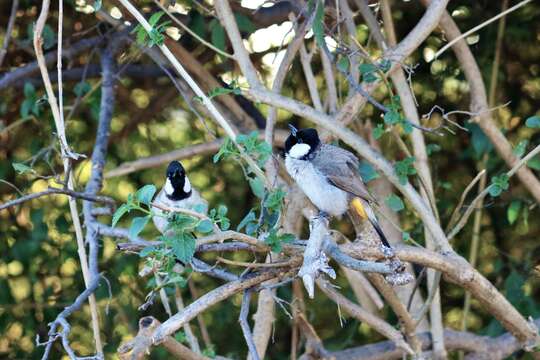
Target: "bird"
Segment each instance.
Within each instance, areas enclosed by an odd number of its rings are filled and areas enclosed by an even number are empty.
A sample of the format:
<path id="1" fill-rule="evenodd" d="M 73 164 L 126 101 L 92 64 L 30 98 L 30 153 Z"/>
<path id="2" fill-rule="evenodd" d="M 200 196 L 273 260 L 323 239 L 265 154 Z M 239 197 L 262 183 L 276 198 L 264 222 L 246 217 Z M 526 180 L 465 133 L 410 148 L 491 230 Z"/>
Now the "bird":
<path id="1" fill-rule="evenodd" d="M 340 217 L 346 213 L 350 208 L 363 220 L 368 220 L 375 230 L 384 246 L 391 248 L 389 243 L 379 224 L 376 216 L 372 208 L 376 201 L 367 189 L 358 171 L 359 160 L 353 153 L 334 145 L 324 143 L 320 140 L 317 130 L 312 128 L 298 129 L 289 123 L 291 132 L 285 142 L 285 166 L 287 171 L 310 200 L 319 210 L 319 216 L 328 217 L 328 215 Z"/>
<path id="2" fill-rule="evenodd" d="M 202 198 L 198 191 L 192 187 L 184 168 L 179 161 L 171 161 L 167 167 L 165 184 L 156 197 L 154 201 L 157 205 L 162 205 L 169 208 L 176 209 L 183 209 L 194 210 L 199 207 L 204 208 L 204 213 L 208 207 L 208 202 Z M 163 216 L 163 211 L 158 208 L 155 215 L 152 220 L 158 231 L 163 234 L 167 231 L 168 225 L 168 218 Z"/>

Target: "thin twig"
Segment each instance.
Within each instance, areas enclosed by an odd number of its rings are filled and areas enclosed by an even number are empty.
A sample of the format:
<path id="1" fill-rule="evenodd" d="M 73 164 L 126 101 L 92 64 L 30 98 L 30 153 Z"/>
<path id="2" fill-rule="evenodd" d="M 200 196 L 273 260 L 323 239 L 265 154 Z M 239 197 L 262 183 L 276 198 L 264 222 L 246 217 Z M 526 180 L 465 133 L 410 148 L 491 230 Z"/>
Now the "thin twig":
<path id="1" fill-rule="evenodd" d="M 441 54 L 451 47 L 457 42 L 484 27 L 495 21 L 500 18 L 518 9 L 532 1 L 533 0 L 524 0 L 519 3 L 495 16 L 484 22 L 478 25 L 466 32 L 455 38 L 434 54 L 433 60 L 437 59 Z"/>
<path id="2" fill-rule="evenodd" d="M 472 213 L 476 208 L 479 201 L 485 197 L 489 193 L 490 187 L 489 185 L 485 190 L 480 193 L 471 203 L 467 208 L 464 214 L 457 223 L 455 227 L 450 231 L 447 237 L 449 241 L 464 227 L 468 219 Z M 513 176 L 519 169 L 540 152 L 540 144 L 528 154 L 517 162 L 506 174 L 509 178 Z"/>
<path id="3" fill-rule="evenodd" d="M 0 69 L 2 65 L 4 60 L 7 53 L 7 50 L 13 29 L 15 23 L 19 0 L 13 0 L 9 18 L 2 47 L 0 50 Z"/>
<path id="4" fill-rule="evenodd" d="M 117 203 L 113 199 L 106 196 L 100 196 L 89 194 L 77 192 L 72 190 L 50 187 L 48 189 L 41 192 L 34 193 L 26 195 L 14 200 L 4 203 L 0 205 L 0 210 L 3 210 L 37 198 L 49 195 L 58 194 L 62 194 L 67 195 L 71 197 L 77 198 L 89 201 L 105 203 L 109 205 L 113 206 Z"/>
<path id="5" fill-rule="evenodd" d="M 240 315 L 239 316 L 239 322 L 250 353 L 251 359 L 256 360 L 260 359 L 256 348 L 248 321 L 249 308 L 251 296 L 251 289 L 244 290 L 242 299 Z"/>

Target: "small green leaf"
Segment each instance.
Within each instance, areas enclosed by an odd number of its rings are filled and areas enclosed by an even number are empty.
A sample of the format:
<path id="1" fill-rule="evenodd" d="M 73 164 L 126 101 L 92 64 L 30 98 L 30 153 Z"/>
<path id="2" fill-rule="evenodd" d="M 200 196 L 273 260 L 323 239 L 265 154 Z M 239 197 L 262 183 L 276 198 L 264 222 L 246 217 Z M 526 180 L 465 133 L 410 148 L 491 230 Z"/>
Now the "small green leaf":
<path id="1" fill-rule="evenodd" d="M 172 239 L 172 245 L 171 247 L 175 256 L 184 263 L 190 263 L 192 259 L 196 249 L 196 241 L 195 237 L 188 233 L 184 233 Z"/>
<path id="2" fill-rule="evenodd" d="M 492 197 L 496 197 L 500 195 L 501 193 L 509 188 L 509 178 L 507 174 L 501 174 L 501 175 L 493 177 L 491 181 L 491 184 L 488 189 L 489 193 Z"/>
<path id="3" fill-rule="evenodd" d="M 427 153 L 428 155 L 432 155 L 433 153 L 438 152 L 442 149 L 441 148 L 438 144 L 428 144 L 426 148 Z"/>
<path id="4" fill-rule="evenodd" d="M 136 238 L 139 234 L 144 228 L 150 219 L 150 215 L 142 217 L 137 217 L 133 218 L 131 225 L 129 229 L 129 238 L 132 239 Z"/>
<path id="5" fill-rule="evenodd" d="M 139 253 L 139 257 L 143 258 L 148 256 L 154 253 L 158 248 L 159 247 L 155 246 L 151 245 L 153 246 L 147 246 L 142 249 Z"/>
<path id="6" fill-rule="evenodd" d="M 362 81 L 367 83 L 371 83 L 376 81 L 378 80 L 377 73 L 377 66 L 373 64 L 369 63 L 364 63 L 360 65 L 359 66 L 359 71 L 362 77 Z"/>
<path id="7" fill-rule="evenodd" d="M 359 172 L 362 179 L 365 183 L 367 183 L 371 181 L 380 177 L 380 176 L 377 172 L 372 165 L 365 161 L 361 161 L 359 165 Z"/>
<path id="8" fill-rule="evenodd" d="M 393 111 L 389 111 L 385 113 L 384 118 L 384 122 L 389 125 L 393 125 L 399 122 L 400 120 L 400 114 L 397 112 Z"/>
<path id="9" fill-rule="evenodd" d="M 23 174 L 27 172 L 33 172 L 33 169 L 30 167 L 22 163 L 12 163 L 12 166 L 17 173 L 19 174 Z"/>
<path id="10" fill-rule="evenodd" d="M 265 187 L 263 181 L 258 177 L 254 178 L 248 178 L 249 184 L 252 191 L 254 195 L 256 195 L 259 199 L 263 199 L 265 195 Z"/>
<path id="11" fill-rule="evenodd" d="M 36 93 L 36 92 L 35 88 L 33 84 L 29 82 L 25 82 L 23 91 L 25 98 L 31 98 L 35 97 Z"/>
<path id="12" fill-rule="evenodd" d="M 408 176 L 416 174 L 416 170 L 414 166 L 415 158 L 416 157 L 408 157 L 404 159 L 404 160 L 396 162 L 394 166 L 395 172 L 399 179 L 399 182 L 403 185 L 405 185 L 408 181 Z"/>
<path id="13" fill-rule="evenodd" d="M 525 152 L 529 141 L 525 139 L 525 140 L 520 141 L 517 146 L 513 149 L 513 153 L 516 157 L 521 158 L 524 154 Z"/>
<path id="14" fill-rule="evenodd" d="M 519 215 L 522 206 L 522 202 L 519 200 L 515 200 L 513 201 L 512 201 L 507 210 L 507 218 L 510 224 L 513 225 L 517 219 Z"/>
<path id="15" fill-rule="evenodd" d="M 161 17 L 165 14 L 163 11 L 160 11 L 155 13 L 149 18 L 148 23 L 153 27 L 158 23 Z"/>
<path id="16" fill-rule="evenodd" d="M 525 123 L 527 127 L 532 128 L 540 128 L 540 116 L 532 116 L 527 119 Z"/>
<path id="17" fill-rule="evenodd" d="M 343 56 L 337 61 L 336 65 L 339 71 L 340 70 L 342 72 L 348 72 L 350 64 L 349 58 L 347 56 Z"/>
<path id="18" fill-rule="evenodd" d="M 412 132 L 413 128 L 413 127 L 410 121 L 406 120 L 402 120 L 401 122 L 400 120 L 400 124 L 405 134 L 409 134 Z"/>
<path id="19" fill-rule="evenodd" d="M 379 64 L 379 67 L 381 71 L 386 72 L 390 70 L 392 65 L 392 64 L 391 60 L 387 59 L 383 59 Z"/>
<path id="20" fill-rule="evenodd" d="M 540 155 L 537 155 L 527 162 L 527 166 L 535 170 L 540 171 Z"/>
<path id="21" fill-rule="evenodd" d="M 319 0 L 315 0 L 315 4 L 316 8 L 315 16 L 313 22 L 312 28 L 317 45 L 321 48 L 325 47 L 326 45 L 324 38 L 324 3 Z"/>
<path id="22" fill-rule="evenodd" d="M 373 130 L 373 137 L 378 140 L 380 138 L 381 138 L 385 131 L 385 130 L 382 124 L 378 124 Z"/>
<path id="23" fill-rule="evenodd" d="M 211 221 L 207 219 L 203 219 L 205 220 L 201 220 L 195 228 L 196 231 L 201 233 L 205 234 L 209 233 L 213 231 L 213 225 Z"/>
<path id="24" fill-rule="evenodd" d="M 235 13 L 235 17 L 238 27 L 241 32 L 245 32 L 249 34 L 250 34 L 256 31 L 256 27 L 250 19 L 244 15 L 239 13 Z"/>
<path id="25" fill-rule="evenodd" d="M 402 240 L 405 242 L 407 242 L 411 240 L 411 237 L 409 232 L 403 232 L 402 235 Z"/>
<path id="26" fill-rule="evenodd" d="M 91 87 L 89 83 L 85 81 L 81 81 L 75 85 L 73 90 L 76 96 L 81 97 L 88 93 L 91 89 Z"/>
<path id="27" fill-rule="evenodd" d="M 240 231 L 244 228 L 246 228 L 246 232 L 249 234 L 250 234 L 247 230 L 247 226 L 251 223 L 255 222 L 256 224 L 257 220 L 256 215 L 254 211 L 252 210 L 250 210 L 248 214 L 244 217 L 238 225 L 236 230 L 239 231 Z"/>
<path id="28" fill-rule="evenodd" d="M 385 201 L 386 205 L 392 210 L 395 212 L 399 212 L 405 208 L 404 204 L 400 197 L 394 194 L 391 194 Z"/>
<path id="29" fill-rule="evenodd" d="M 206 214 L 208 210 L 208 206 L 206 204 L 202 203 L 198 204 L 197 204 L 191 209 L 194 211 L 202 214 Z"/>
<path id="30" fill-rule="evenodd" d="M 122 204 L 115 212 L 112 218 L 112 227 L 115 227 L 118 222 L 124 214 L 125 214 L 131 210 L 131 208 L 129 204 Z"/>
<path id="31" fill-rule="evenodd" d="M 218 21 L 214 19 L 210 22 L 211 34 L 211 42 L 214 46 L 223 51 L 225 51 L 226 41 L 225 35 L 225 31 L 224 29 Z"/>
<path id="32" fill-rule="evenodd" d="M 150 204 L 156 191 L 156 187 L 152 184 L 149 184 L 144 186 L 137 191 L 135 195 L 135 198 L 141 203 L 148 205 Z"/>

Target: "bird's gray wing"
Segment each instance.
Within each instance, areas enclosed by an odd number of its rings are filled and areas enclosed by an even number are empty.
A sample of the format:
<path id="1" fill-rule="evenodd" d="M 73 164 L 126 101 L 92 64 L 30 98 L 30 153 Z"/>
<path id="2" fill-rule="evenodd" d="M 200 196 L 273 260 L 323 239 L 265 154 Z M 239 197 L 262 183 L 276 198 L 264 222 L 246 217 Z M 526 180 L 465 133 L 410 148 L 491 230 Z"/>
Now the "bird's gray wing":
<path id="1" fill-rule="evenodd" d="M 375 200 L 366 187 L 358 172 L 359 162 L 356 156 L 347 150 L 328 144 L 323 144 L 317 152 L 312 161 L 313 165 L 325 176 L 331 184 L 353 195 L 361 198 L 369 202 L 375 202 Z"/>

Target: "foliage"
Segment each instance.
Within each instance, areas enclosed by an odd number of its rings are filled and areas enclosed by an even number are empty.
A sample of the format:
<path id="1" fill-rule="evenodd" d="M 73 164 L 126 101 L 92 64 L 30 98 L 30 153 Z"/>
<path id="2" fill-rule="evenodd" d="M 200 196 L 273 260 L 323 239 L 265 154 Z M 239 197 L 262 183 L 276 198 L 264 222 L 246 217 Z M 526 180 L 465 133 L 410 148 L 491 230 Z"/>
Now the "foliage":
<path id="1" fill-rule="evenodd" d="M 148 22 L 151 26 L 151 30 L 147 31 L 140 23 L 131 32 L 136 34 L 137 43 L 142 46 L 146 46 L 151 47 L 154 45 L 162 45 L 165 39 L 164 34 L 166 27 L 172 22 L 168 20 L 163 22 L 159 24 L 158 23 L 161 18 L 166 13 L 162 12 L 156 12 L 149 18 Z"/>

